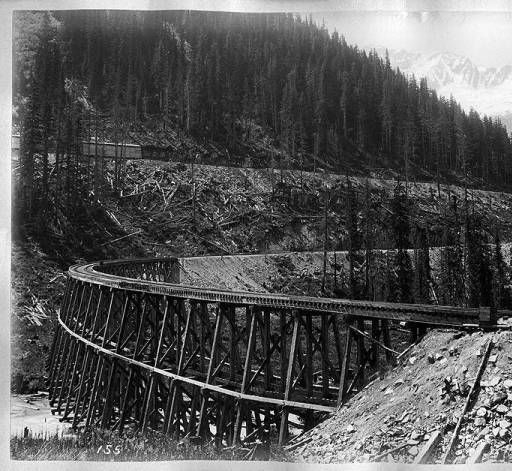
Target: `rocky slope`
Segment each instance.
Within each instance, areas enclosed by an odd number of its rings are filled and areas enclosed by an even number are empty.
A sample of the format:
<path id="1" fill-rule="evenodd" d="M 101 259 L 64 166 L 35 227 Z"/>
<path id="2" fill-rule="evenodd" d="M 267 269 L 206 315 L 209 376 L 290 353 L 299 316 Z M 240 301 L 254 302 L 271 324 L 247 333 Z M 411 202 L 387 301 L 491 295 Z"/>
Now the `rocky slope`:
<path id="1" fill-rule="evenodd" d="M 360 393 L 353 397 L 333 416 L 302 436 L 303 444 L 290 453 L 293 460 L 322 463 L 383 461 L 413 463 L 421 448 L 435 431 L 442 431 L 443 438 L 430 462 L 440 462 L 462 410 L 468 393 L 473 383 L 487 343 L 492 339 L 494 343 L 481 383 L 481 388 L 476 400 L 465 416 L 454 455 L 455 463 L 465 463 L 481 442 L 489 442 L 489 447 L 482 460 L 488 462 L 510 462 L 512 458 L 512 342 L 512 332 L 508 331 L 493 334 L 480 332 L 469 333 L 448 331 L 432 331 L 402 359 L 400 364 L 385 377 L 370 384 Z"/>

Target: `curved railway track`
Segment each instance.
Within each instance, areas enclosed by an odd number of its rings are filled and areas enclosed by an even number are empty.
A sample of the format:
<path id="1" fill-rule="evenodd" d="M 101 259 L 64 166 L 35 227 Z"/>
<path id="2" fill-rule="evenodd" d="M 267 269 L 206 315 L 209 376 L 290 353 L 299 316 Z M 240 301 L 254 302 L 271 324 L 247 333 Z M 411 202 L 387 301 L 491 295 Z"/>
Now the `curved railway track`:
<path id="1" fill-rule="evenodd" d="M 408 322 L 414 337 L 422 327 L 495 327 L 495 314 L 489 308 L 469 309 L 441 306 L 383 303 L 200 288 L 181 284 L 179 260 L 173 258 L 99 262 L 71 267 L 49 362 L 50 405 L 75 427 L 97 425 L 123 431 L 126 427 L 142 429 L 148 427 L 177 437 L 192 436 L 214 440 L 219 444 L 231 444 L 275 434 L 281 444 L 296 430 L 311 427 L 343 402 L 348 394 L 364 385 L 369 372 L 378 370 L 380 362 L 392 362 L 397 352 L 391 346 L 390 321 Z"/>

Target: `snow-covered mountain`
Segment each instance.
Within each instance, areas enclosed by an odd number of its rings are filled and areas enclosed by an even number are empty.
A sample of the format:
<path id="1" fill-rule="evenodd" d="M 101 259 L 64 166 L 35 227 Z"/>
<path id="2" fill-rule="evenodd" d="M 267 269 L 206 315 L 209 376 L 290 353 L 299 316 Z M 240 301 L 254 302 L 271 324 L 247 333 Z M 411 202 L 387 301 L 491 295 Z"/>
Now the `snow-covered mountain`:
<path id="1" fill-rule="evenodd" d="M 439 95 L 443 95 L 447 97 L 451 95 L 468 111 L 472 108 L 482 114 L 500 118 L 510 131 L 512 131 L 512 65 L 508 65 L 498 68 L 486 68 L 475 65 L 469 58 L 451 53 L 440 53 L 426 54 L 411 52 L 403 50 L 389 50 L 389 56 L 392 67 L 397 67 L 403 72 L 409 75 L 414 74 L 416 78 L 426 77 L 429 86 L 437 91 Z M 384 58 L 385 49 L 378 48 L 377 52 Z"/>

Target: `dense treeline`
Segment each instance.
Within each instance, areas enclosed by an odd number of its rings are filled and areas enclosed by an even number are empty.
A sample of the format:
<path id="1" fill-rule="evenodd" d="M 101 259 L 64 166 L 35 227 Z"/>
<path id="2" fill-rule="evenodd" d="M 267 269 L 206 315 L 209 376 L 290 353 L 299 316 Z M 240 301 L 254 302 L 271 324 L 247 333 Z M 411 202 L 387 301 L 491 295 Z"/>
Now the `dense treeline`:
<path id="1" fill-rule="evenodd" d="M 333 168 L 347 168 L 343 164 L 349 155 L 357 155 L 363 165 L 384 166 L 392 162 L 400 168 L 407 180 L 421 169 L 434 177 L 453 173 L 475 177 L 486 183 L 503 185 L 512 182 L 512 146 L 504 125 L 474 112 L 465 113 L 454 100 L 441 97 L 427 87 L 426 81 L 407 77 L 391 68 L 388 59 L 349 45 L 336 31 L 332 34 L 308 20 L 284 14 L 274 15 L 167 11 L 159 12 L 70 11 L 53 13 L 55 34 L 45 41 L 57 47 L 61 65 L 61 76 L 53 81 L 75 80 L 86 86 L 94 105 L 117 120 L 143 121 L 152 115 L 166 118 L 199 139 L 216 141 L 235 152 L 254 130 L 255 125 L 262 126 L 275 141 L 287 166 L 311 168 L 326 161 Z M 20 76 L 20 90 L 23 95 L 27 80 Z M 41 40 L 41 54 L 50 53 Z"/>

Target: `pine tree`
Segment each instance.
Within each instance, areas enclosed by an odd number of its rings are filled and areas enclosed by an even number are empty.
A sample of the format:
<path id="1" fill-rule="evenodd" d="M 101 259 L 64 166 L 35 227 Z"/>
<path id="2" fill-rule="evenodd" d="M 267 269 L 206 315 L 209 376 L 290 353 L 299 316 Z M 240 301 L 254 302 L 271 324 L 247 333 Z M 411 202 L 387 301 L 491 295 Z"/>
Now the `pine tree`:
<path id="1" fill-rule="evenodd" d="M 395 298 L 398 302 L 407 303 L 413 302 L 412 281 L 414 279 L 411 260 L 408 251 L 410 244 L 410 219 L 411 205 L 404 188 L 402 184 L 398 183 L 395 188 L 393 197 L 391 203 L 392 214 L 391 223 L 394 239 L 396 252 L 394 261 L 396 269 L 397 279 L 396 287 L 397 291 Z"/>
<path id="2" fill-rule="evenodd" d="M 417 302 L 424 303 L 430 302 L 431 296 L 430 294 L 431 280 L 430 249 L 429 244 L 428 230 L 423 227 L 418 227 L 416 231 L 416 247 L 415 251 L 416 255 L 415 266 L 415 290 L 414 297 Z"/>
<path id="3" fill-rule="evenodd" d="M 359 205 L 356 193 L 352 186 L 351 180 L 347 177 L 346 188 L 346 215 L 348 239 L 349 280 L 349 290 L 351 299 L 360 299 L 362 295 L 362 287 L 357 274 L 362 264 L 362 257 L 365 256 L 361 253 L 362 245 L 362 237 L 359 220 Z"/>
<path id="4" fill-rule="evenodd" d="M 493 269 L 494 273 L 493 277 L 494 283 L 493 295 L 494 299 L 493 303 L 496 308 L 509 308 L 511 304 L 510 294 L 506 287 L 507 283 L 507 268 L 503 257 L 501 241 L 499 235 L 499 231 L 496 229 L 494 241 L 494 265 Z"/>
<path id="5" fill-rule="evenodd" d="M 456 197 L 454 195 L 452 205 L 447 209 L 442 226 L 443 230 L 440 265 L 439 299 L 442 304 L 453 305 L 465 305 L 465 290 L 464 250 L 462 243 L 461 224 L 458 210 Z"/>
<path id="6" fill-rule="evenodd" d="M 483 228 L 481 217 L 475 214 L 471 214 L 468 218 L 466 232 L 467 244 L 466 265 L 468 284 L 468 304 L 470 307 L 493 306 L 492 286 L 493 282 L 490 261 L 489 251 L 485 234 Z"/>

